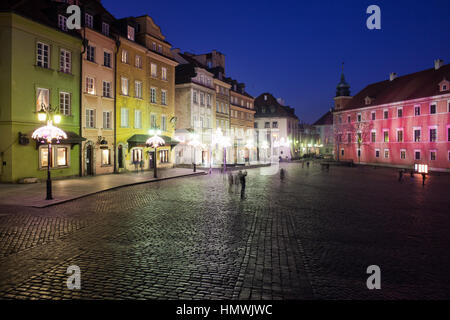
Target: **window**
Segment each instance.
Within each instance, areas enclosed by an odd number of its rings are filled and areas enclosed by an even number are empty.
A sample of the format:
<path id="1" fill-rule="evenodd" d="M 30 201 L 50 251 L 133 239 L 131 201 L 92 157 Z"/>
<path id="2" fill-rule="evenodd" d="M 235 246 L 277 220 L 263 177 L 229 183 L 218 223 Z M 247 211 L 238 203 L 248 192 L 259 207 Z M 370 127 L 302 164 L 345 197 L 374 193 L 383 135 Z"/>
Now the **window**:
<path id="1" fill-rule="evenodd" d="M 135 110 L 135 116 L 134 127 L 137 129 L 141 129 L 142 127 L 142 112 L 139 110 Z"/>
<path id="2" fill-rule="evenodd" d="M 384 152 L 384 158 L 388 159 L 389 157 L 389 149 L 385 149 Z"/>
<path id="3" fill-rule="evenodd" d="M 387 143 L 389 142 L 389 131 L 385 130 L 384 133 L 384 142 Z"/>
<path id="4" fill-rule="evenodd" d="M 86 93 L 90 94 L 95 95 L 95 82 L 94 78 L 88 77 L 86 79 Z"/>
<path id="5" fill-rule="evenodd" d="M 122 52 L 121 59 L 122 63 L 128 63 L 128 51 L 126 50 L 122 50 Z"/>
<path id="6" fill-rule="evenodd" d="M 36 111 L 39 112 L 44 104 L 45 108 L 49 106 L 49 89 L 41 88 L 37 88 L 36 97 Z"/>
<path id="7" fill-rule="evenodd" d="M 430 133 L 430 142 L 436 142 L 437 140 L 437 129 L 435 128 L 430 128 L 429 135 Z"/>
<path id="8" fill-rule="evenodd" d="M 203 107 L 205 105 L 205 101 L 204 94 L 202 91 L 200 94 L 200 103 Z"/>
<path id="9" fill-rule="evenodd" d="M 132 162 L 135 163 L 140 163 L 143 159 L 143 150 L 141 149 L 132 149 Z"/>
<path id="10" fill-rule="evenodd" d="M 152 114 L 150 118 L 150 125 L 152 129 L 156 129 L 157 127 L 156 119 L 156 115 L 154 114 Z"/>
<path id="11" fill-rule="evenodd" d="M 416 150 L 415 153 L 415 160 L 420 160 L 421 158 L 421 152 L 418 150 Z"/>
<path id="12" fill-rule="evenodd" d="M 344 156 L 345 152 L 344 149 L 341 149 L 341 156 Z"/>
<path id="13" fill-rule="evenodd" d="M 358 113 L 357 117 L 357 121 L 360 122 L 361 122 L 362 118 L 362 117 L 361 113 Z"/>
<path id="14" fill-rule="evenodd" d="M 376 112 L 372 112 L 371 114 L 371 118 L 372 120 L 376 120 Z"/>
<path id="15" fill-rule="evenodd" d="M 71 74 L 71 52 L 64 49 L 61 49 L 60 52 L 60 72 Z"/>
<path id="16" fill-rule="evenodd" d="M 135 67 L 141 69 L 142 69 L 143 64 L 142 63 L 142 57 L 138 55 L 136 55 L 135 60 Z"/>
<path id="17" fill-rule="evenodd" d="M 111 82 L 105 81 L 103 81 L 103 97 L 111 98 L 112 97 L 111 92 Z"/>
<path id="18" fill-rule="evenodd" d="M 154 43 L 153 41 L 152 46 L 153 51 L 156 51 L 157 50 L 157 46 L 155 42 Z"/>
<path id="19" fill-rule="evenodd" d="M 129 92 L 129 86 L 128 79 L 123 77 L 121 79 L 121 94 L 127 96 L 128 96 Z"/>
<path id="20" fill-rule="evenodd" d="M 85 15 L 85 23 L 86 27 L 88 27 L 92 29 L 93 27 L 93 16 L 87 13 Z"/>
<path id="21" fill-rule="evenodd" d="M 140 81 L 135 81 L 135 97 L 141 99 L 142 99 L 142 82 Z"/>
<path id="22" fill-rule="evenodd" d="M 198 104 L 198 96 L 196 91 L 194 91 L 193 94 L 193 102 L 196 104 Z"/>
<path id="23" fill-rule="evenodd" d="M 39 160 L 40 168 L 47 168 L 49 165 L 49 160 L 48 147 L 44 146 L 46 147 L 40 147 L 39 152 Z M 50 167 L 53 167 L 53 161 L 50 162 Z"/>
<path id="24" fill-rule="evenodd" d="M 104 54 L 104 66 L 107 67 L 111 68 L 111 53 L 105 51 Z"/>
<path id="25" fill-rule="evenodd" d="M 45 68 L 49 68 L 50 59 L 49 52 L 49 45 L 39 42 L 37 44 L 37 53 L 36 62 L 37 66 Z"/>
<path id="26" fill-rule="evenodd" d="M 414 141 L 416 142 L 420 142 L 421 138 L 421 129 L 414 129 Z"/>
<path id="27" fill-rule="evenodd" d="M 111 129 L 111 117 L 112 113 L 108 111 L 104 111 L 103 114 L 103 129 Z"/>
<path id="28" fill-rule="evenodd" d="M 377 149 L 375 151 L 375 156 L 376 158 L 380 158 L 380 151 L 381 150 Z"/>
<path id="29" fill-rule="evenodd" d="M 420 116 L 421 112 L 421 107 L 419 106 L 415 106 L 415 116 Z"/>
<path id="30" fill-rule="evenodd" d="M 106 149 L 101 149 L 101 165 L 103 166 L 107 166 L 111 165 L 111 153 L 110 149 L 104 148 Z"/>
<path id="31" fill-rule="evenodd" d="M 352 139 L 351 137 L 351 133 L 347 133 L 347 142 L 350 143 L 351 143 Z"/>
<path id="32" fill-rule="evenodd" d="M 64 167 L 68 165 L 68 148 L 66 147 L 61 147 L 59 146 L 55 148 L 56 150 L 56 161 L 57 167 Z"/>
<path id="33" fill-rule="evenodd" d="M 161 69 L 162 74 L 161 78 L 166 81 L 167 79 L 167 68 L 163 67 Z"/>
<path id="34" fill-rule="evenodd" d="M 93 62 L 95 62 L 95 47 L 88 45 L 87 50 L 87 60 Z"/>
<path id="35" fill-rule="evenodd" d="M 450 142 L 450 127 L 447 127 L 447 141 Z"/>
<path id="36" fill-rule="evenodd" d="M 169 163 L 169 151 L 167 150 L 161 150 L 160 149 L 159 154 L 160 163 Z"/>
<path id="37" fill-rule="evenodd" d="M 398 108 L 397 111 L 397 117 L 400 118 L 403 116 L 403 108 Z"/>
<path id="38" fill-rule="evenodd" d="M 151 76 L 155 78 L 157 77 L 157 65 L 153 63 L 151 63 Z"/>
<path id="39" fill-rule="evenodd" d="M 374 143 L 376 142 L 376 131 L 372 131 L 371 134 L 371 142 Z"/>
<path id="40" fill-rule="evenodd" d="M 134 27 L 130 26 L 128 26 L 127 29 L 127 36 L 128 40 L 135 41 L 135 31 Z"/>
<path id="41" fill-rule="evenodd" d="M 207 96 L 207 106 L 211 106 L 211 96 L 209 93 Z"/>
<path id="42" fill-rule="evenodd" d="M 273 122 L 272 124 L 272 128 L 278 128 L 278 122 Z"/>
<path id="43" fill-rule="evenodd" d="M 216 112 L 220 112 L 220 107 L 219 102 L 216 102 Z"/>
<path id="44" fill-rule="evenodd" d="M 384 119 L 388 119 L 389 115 L 389 114 L 388 110 L 384 110 L 383 113 L 383 117 Z"/>
<path id="45" fill-rule="evenodd" d="M 430 114 L 436 114 L 436 104 L 431 104 L 430 107 Z"/>
<path id="46" fill-rule="evenodd" d="M 352 116 L 348 115 L 347 120 L 348 123 L 351 123 L 351 117 Z"/>
<path id="47" fill-rule="evenodd" d="M 129 126 L 129 110 L 126 108 L 121 108 L 121 127 L 126 128 Z"/>
<path id="48" fill-rule="evenodd" d="M 150 93 L 150 102 L 152 103 L 156 103 L 156 88 L 151 88 Z"/>
<path id="49" fill-rule="evenodd" d="M 403 142 L 403 130 L 397 130 L 397 142 Z"/>
<path id="50" fill-rule="evenodd" d="M 69 116 L 71 113 L 71 97 L 70 93 L 62 92 L 60 92 L 60 112 L 62 115 Z"/>
<path id="51" fill-rule="evenodd" d="M 95 128 L 95 110 L 93 109 L 86 109 L 86 128 Z"/>
<path id="52" fill-rule="evenodd" d="M 162 45 L 158 45 L 158 52 L 161 53 L 164 51 L 162 50 L 162 48 L 163 50 Z"/>
<path id="53" fill-rule="evenodd" d="M 58 28 L 64 31 L 67 31 L 67 17 L 66 17 L 62 15 L 58 15 Z"/>
<path id="54" fill-rule="evenodd" d="M 400 152 L 400 158 L 403 160 L 407 159 L 406 158 L 406 151 L 405 149 L 401 149 Z"/>
<path id="55" fill-rule="evenodd" d="M 163 105 L 167 105 L 167 92 L 166 90 L 162 90 L 161 93 L 161 104 Z"/>
<path id="56" fill-rule="evenodd" d="M 270 129 L 270 122 L 265 122 L 265 124 L 264 128 L 268 129 L 269 127 Z"/>
<path id="57" fill-rule="evenodd" d="M 437 151 L 434 150 L 430 151 L 430 159 L 431 161 L 435 161 L 436 159 L 436 152 Z"/>
<path id="58" fill-rule="evenodd" d="M 105 36 L 109 36 L 109 32 L 110 28 L 109 24 L 108 24 L 104 22 L 102 24 L 102 32 Z"/>
<path id="59" fill-rule="evenodd" d="M 167 116 L 163 115 L 161 118 L 161 130 L 163 131 L 167 131 Z"/>

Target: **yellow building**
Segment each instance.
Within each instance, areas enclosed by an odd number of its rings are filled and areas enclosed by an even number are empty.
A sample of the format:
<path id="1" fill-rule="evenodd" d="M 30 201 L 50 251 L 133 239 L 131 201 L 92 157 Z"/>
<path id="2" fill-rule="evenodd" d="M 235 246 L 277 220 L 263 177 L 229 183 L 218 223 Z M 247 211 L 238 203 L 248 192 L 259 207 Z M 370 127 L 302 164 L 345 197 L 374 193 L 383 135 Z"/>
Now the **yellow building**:
<path id="1" fill-rule="evenodd" d="M 159 147 L 157 157 L 158 167 L 173 167 L 173 160 L 172 147 L 176 120 L 175 115 L 175 67 L 178 63 L 171 58 L 171 45 L 165 41 L 159 29 L 147 15 L 139 18 L 127 18 L 119 21 L 120 36 L 120 45 L 117 56 L 117 69 L 116 112 L 117 120 L 116 125 L 117 167 L 119 171 L 134 170 L 147 170 L 153 168 L 155 157 L 155 150 L 147 147 L 146 142 L 150 135 L 150 130 L 161 131 L 160 135 L 166 140 L 166 145 Z"/>

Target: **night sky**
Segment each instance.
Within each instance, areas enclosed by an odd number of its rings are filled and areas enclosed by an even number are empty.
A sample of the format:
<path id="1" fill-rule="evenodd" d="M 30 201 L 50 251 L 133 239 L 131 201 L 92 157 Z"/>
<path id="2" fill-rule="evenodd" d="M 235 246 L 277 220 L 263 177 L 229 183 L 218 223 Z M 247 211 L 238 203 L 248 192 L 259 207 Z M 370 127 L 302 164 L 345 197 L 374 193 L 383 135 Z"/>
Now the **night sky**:
<path id="1" fill-rule="evenodd" d="M 216 49 L 226 55 L 226 74 L 247 84 L 247 91 L 255 96 L 267 91 L 285 100 L 287 104 L 295 108 L 302 122 L 312 123 L 333 106 L 333 98 L 340 75 L 342 62 L 345 61 L 345 74 L 353 95 L 370 83 L 389 79 L 389 72 L 396 72 L 399 76 L 433 67 L 435 58 L 442 58 L 445 64 L 450 63 L 450 0 L 410 1 L 372 1 L 291 1 L 285 0 L 269 1 L 237 0 L 217 1 L 156 0 L 152 1 L 132 0 L 123 1 L 113 0 L 101 0 L 105 7 L 118 18 L 147 14 L 155 20 L 170 43 L 184 51 L 203 53 Z M 382 30 L 370 30 L 366 29 L 367 7 L 373 3 L 381 7 Z"/>

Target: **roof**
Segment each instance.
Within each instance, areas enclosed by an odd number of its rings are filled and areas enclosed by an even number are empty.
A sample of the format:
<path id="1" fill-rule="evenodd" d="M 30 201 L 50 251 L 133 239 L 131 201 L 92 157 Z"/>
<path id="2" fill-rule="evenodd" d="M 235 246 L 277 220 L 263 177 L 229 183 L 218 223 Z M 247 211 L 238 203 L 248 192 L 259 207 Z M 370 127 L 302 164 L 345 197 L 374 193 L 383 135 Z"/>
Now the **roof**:
<path id="1" fill-rule="evenodd" d="M 288 106 L 284 106 L 279 103 L 272 94 L 268 93 L 263 93 L 255 99 L 255 109 L 256 111 L 255 118 L 274 117 L 287 117 L 294 118 L 298 120 L 298 118 L 295 114 L 295 110 Z M 267 97 L 267 99 L 264 98 Z"/>
<path id="2" fill-rule="evenodd" d="M 433 68 L 414 73 L 396 78 L 393 81 L 387 80 L 368 85 L 351 99 L 345 110 L 385 104 L 416 99 L 421 98 L 446 94 L 450 93 L 450 91 L 440 92 L 438 84 L 445 78 L 450 80 L 450 63 L 441 67 L 437 70 Z M 369 105 L 365 103 L 366 97 L 370 97 L 372 101 Z"/>
<path id="3" fill-rule="evenodd" d="M 318 120 L 312 125 L 316 126 L 329 125 L 333 125 L 333 115 L 331 111 L 329 111 L 325 114 Z"/>

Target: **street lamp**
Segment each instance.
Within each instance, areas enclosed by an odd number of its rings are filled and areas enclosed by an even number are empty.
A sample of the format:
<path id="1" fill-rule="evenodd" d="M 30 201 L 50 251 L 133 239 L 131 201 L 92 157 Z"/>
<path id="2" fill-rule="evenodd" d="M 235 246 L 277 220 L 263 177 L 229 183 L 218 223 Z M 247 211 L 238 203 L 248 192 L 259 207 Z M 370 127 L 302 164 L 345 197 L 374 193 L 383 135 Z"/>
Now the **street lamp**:
<path id="1" fill-rule="evenodd" d="M 152 137 L 151 137 L 146 141 L 146 145 L 150 147 L 155 149 L 154 160 L 154 177 L 156 180 L 157 176 L 157 147 L 165 145 L 165 140 L 159 136 L 161 133 L 161 131 L 150 130 L 149 132 Z"/>
<path id="2" fill-rule="evenodd" d="M 199 141 L 198 136 L 197 134 L 191 134 L 191 141 L 187 144 L 192 147 L 193 147 L 194 151 L 194 156 L 193 171 L 196 172 L 196 148 L 202 146 L 201 142 Z"/>
<path id="3" fill-rule="evenodd" d="M 67 139 L 67 135 L 64 131 L 57 127 L 53 125 L 51 113 L 56 112 L 56 108 L 52 109 L 50 105 L 46 106 L 42 103 L 41 109 L 38 113 L 38 120 L 42 122 L 47 121 L 47 125 L 39 128 L 32 133 L 32 139 L 39 141 L 43 144 L 48 143 L 47 166 L 46 200 L 53 200 L 52 191 L 51 169 L 52 149 L 52 143 L 54 140 L 57 144 L 61 139 Z M 57 124 L 61 122 L 61 116 L 58 114 L 53 115 L 53 119 Z"/>

